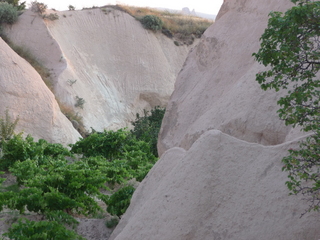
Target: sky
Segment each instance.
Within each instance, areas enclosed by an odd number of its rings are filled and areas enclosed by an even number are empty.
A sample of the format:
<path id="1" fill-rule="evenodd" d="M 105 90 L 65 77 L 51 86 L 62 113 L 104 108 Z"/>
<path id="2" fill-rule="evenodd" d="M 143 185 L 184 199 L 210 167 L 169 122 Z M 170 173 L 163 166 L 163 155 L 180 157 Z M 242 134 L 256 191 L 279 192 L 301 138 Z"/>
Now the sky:
<path id="1" fill-rule="evenodd" d="M 218 12 L 223 1 L 224 0 L 185 0 L 181 1 L 177 0 L 123 0 L 119 1 L 115 0 L 37 0 L 40 2 L 45 3 L 49 9 L 53 8 L 57 10 L 68 10 L 68 5 L 73 5 L 77 9 L 81 9 L 84 7 L 100 6 L 112 4 L 112 5 L 117 4 L 124 4 L 132 6 L 136 6 L 156 8 L 159 7 L 163 8 L 167 8 L 176 10 L 180 10 L 185 7 L 188 7 L 191 12 L 194 8 L 196 12 L 216 15 Z M 27 7 L 29 7 L 28 3 L 32 0 L 27 0 Z"/>

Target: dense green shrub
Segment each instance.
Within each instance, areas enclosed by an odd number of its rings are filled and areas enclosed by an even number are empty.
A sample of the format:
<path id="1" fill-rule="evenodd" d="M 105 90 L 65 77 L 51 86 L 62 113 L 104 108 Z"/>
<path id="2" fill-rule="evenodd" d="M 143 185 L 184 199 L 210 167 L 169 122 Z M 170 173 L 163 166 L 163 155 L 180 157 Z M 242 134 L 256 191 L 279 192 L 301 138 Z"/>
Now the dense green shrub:
<path id="1" fill-rule="evenodd" d="M 7 141 L 2 143 L 3 155 L 0 160 L 0 169 L 4 170 L 8 170 L 15 162 L 20 161 L 24 161 L 28 159 L 36 160 L 40 162 L 40 163 L 45 162 L 47 157 L 55 158 L 59 156 L 73 156 L 68 149 L 64 147 L 60 144 L 52 144 L 42 139 L 38 140 L 36 143 L 33 138 L 29 135 L 24 139 L 21 133 L 13 136 L 12 138 Z"/>
<path id="2" fill-rule="evenodd" d="M 145 112 L 144 121 L 137 119 L 136 130 L 136 135 L 123 129 L 116 131 L 95 132 L 74 144 L 70 145 L 71 151 L 59 144 L 51 144 L 41 138 L 37 143 L 29 134 L 25 139 L 21 133 L 4 142 L 2 148 L 3 152 L 0 161 L 0 168 L 8 171 L 16 177 L 17 182 L 13 188 L 0 186 L 0 210 L 6 209 L 17 210 L 22 214 L 26 211 L 41 214 L 43 219 L 38 222 L 20 219 L 18 223 L 13 225 L 5 235 L 13 239 L 56 239 L 57 235 L 65 239 L 80 239 L 82 238 L 65 226 L 73 227 L 77 225 L 77 221 L 73 218 L 73 214 L 94 216 L 98 212 L 102 211 L 96 200 L 99 199 L 106 203 L 108 212 L 119 217 L 124 213 L 129 205 L 133 193 L 135 189 L 131 186 L 127 186 L 127 181 L 134 178 L 141 182 L 157 160 L 150 148 L 150 143 L 137 139 L 139 131 L 144 129 L 150 131 L 155 126 L 160 127 L 158 110 L 154 110 L 152 116 L 147 116 L 149 112 Z M 109 197 L 101 193 L 101 189 L 112 189 L 116 184 L 124 186 Z M 79 154 L 78 159 L 74 159 L 73 153 Z M 0 178 L 0 184 L 4 180 Z M 149 124 L 155 122 L 159 124 Z"/>
<path id="3" fill-rule="evenodd" d="M 157 16 L 153 15 L 147 15 L 143 17 L 142 16 L 141 20 L 140 20 L 144 28 L 156 31 L 162 29 L 163 23 L 161 19 Z"/>
<path id="4" fill-rule="evenodd" d="M 129 206 L 131 198 L 135 190 L 135 189 L 133 186 L 129 185 L 130 186 L 126 186 L 120 189 L 112 195 L 111 196 L 107 201 L 107 206 L 108 204 L 107 210 L 110 214 L 118 216 L 120 218 L 125 212 Z"/>
<path id="5" fill-rule="evenodd" d="M 16 8 L 12 5 L 6 2 L 0 2 L 0 24 L 4 23 L 11 24 L 12 24 L 17 21 L 18 17 L 18 12 Z"/>
<path id="6" fill-rule="evenodd" d="M 152 152 L 155 156 L 158 156 L 157 146 L 158 136 L 161 126 L 162 120 L 164 116 L 165 112 L 165 108 L 158 107 L 154 107 L 150 112 L 145 110 L 144 111 L 144 115 L 142 116 L 141 117 L 138 113 L 136 116 L 136 120 L 132 122 L 131 122 L 134 127 L 134 129 L 130 132 L 139 140 L 144 141 L 150 144 Z"/>
<path id="7" fill-rule="evenodd" d="M 76 240 L 83 240 L 85 239 L 74 232 L 68 229 L 59 221 L 48 221 L 48 220 L 36 222 L 37 221 L 31 221 L 27 219 L 19 219 L 18 223 L 13 223 L 8 232 L 3 235 L 11 239 L 20 240 L 36 240 L 34 239 L 43 240 L 57 239 Z"/>
<path id="8" fill-rule="evenodd" d="M 20 0 L 0 0 L 0 2 L 6 2 L 12 5 L 19 11 L 24 10 L 26 6 L 26 2 L 25 1 L 21 3 L 20 4 Z"/>
<path id="9" fill-rule="evenodd" d="M 80 140 L 71 146 L 71 152 L 78 154 L 81 154 L 85 157 L 103 157 L 108 162 L 108 178 L 110 179 L 109 183 L 121 183 L 126 179 L 135 178 L 139 181 L 143 181 L 142 180 L 154 164 L 157 159 L 151 151 L 149 143 L 138 140 L 127 131 L 120 129 L 115 131 L 94 132 L 86 138 Z"/>
<path id="10" fill-rule="evenodd" d="M 54 211 L 63 211 L 70 214 L 74 213 L 86 215 L 90 214 L 94 214 L 101 209 L 94 198 L 106 200 L 106 196 L 100 193 L 100 189 L 105 187 L 107 180 L 107 176 L 103 173 L 107 171 L 105 162 L 101 159 L 90 159 L 90 161 L 85 160 L 70 162 L 63 158 L 53 158 L 49 157 L 44 161 L 28 160 L 21 162 L 17 162 L 10 168 L 10 172 L 17 178 L 17 181 L 22 187 L 19 192 L 5 192 L 1 195 L 3 200 L 1 204 L 10 209 L 14 209 L 19 210 L 22 214 L 26 209 L 29 211 L 43 214 Z"/>

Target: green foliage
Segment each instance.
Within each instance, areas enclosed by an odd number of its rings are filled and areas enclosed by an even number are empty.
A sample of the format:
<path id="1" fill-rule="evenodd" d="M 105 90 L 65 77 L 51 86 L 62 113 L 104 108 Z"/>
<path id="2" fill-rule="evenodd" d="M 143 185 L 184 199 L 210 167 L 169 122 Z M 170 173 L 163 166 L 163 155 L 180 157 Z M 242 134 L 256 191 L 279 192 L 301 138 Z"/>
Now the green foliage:
<path id="1" fill-rule="evenodd" d="M 37 221 L 31 221 L 27 219 L 19 219 L 18 223 L 13 223 L 8 232 L 3 235 L 11 239 L 20 240 L 52 240 L 56 239 L 77 240 L 83 240 L 84 238 L 80 236 L 73 231 L 66 228 L 61 222 L 52 220 L 48 220 L 36 222 Z"/>
<path id="2" fill-rule="evenodd" d="M 253 54 L 258 62 L 271 67 L 271 69 L 257 74 L 256 78 L 264 90 L 274 88 L 277 92 L 281 89 L 287 89 L 287 95 L 281 98 L 278 102 L 281 107 L 279 111 L 280 118 L 284 120 L 286 124 L 300 125 L 306 131 L 318 128 L 319 110 L 319 93 L 320 82 L 316 75 L 320 69 L 320 53 L 319 49 L 320 21 L 320 2 L 300 1 L 292 1 L 299 4 L 290 9 L 284 14 L 277 12 L 271 12 L 267 28 L 261 38 L 261 47 L 259 51 Z"/>
<path id="3" fill-rule="evenodd" d="M 100 199 L 108 205 L 107 211 L 114 215 L 121 216 L 130 204 L 130 200 L 135 188 L 131 186 L 125 186 L 109 197 L 101 193 L 101 189 L 109 189 L 105 186 L 113 186 L 117 184 L 124 184 L 133 177 L 141 182 L 157 159 L 151 152 L 149 143 L 137 140 L 135 136 L 128 131 L 121 129 L 116 131 L 93 132 L 90 136 L 70 146 L 71 152 L 60 144 L 52 144 L 42 139 L 37 142 L 29 135 L 23 139 L 22 134 L 16 135 L 4 142 L 2 148 L 3 152 L 0 162 L 1 169 L 8 170 L 16 179 L 17 183 L 7 187 L 0 187 L 0 210 L 6 209 L 17 210 L 22 214 L 28 211 L 42 215 L 42 221 L 36 222 L 22 219 L 10 228 L 6 235 L 12 239 L 55 239 L 59 236 L 66 239 L 80 239 L 80 237 L 65 226 L 76 227 L 77 221 L 73 218 L 73 214 L 94 216 L 102 211 L 96 200 Z M 80 159 L 72 159 L 72 153 L 82 154 Z M 0 184 L 4 181 L 1 177 Z M 112 225 L 117 224 L 112 221 Z"/>
<path id="4" fill-rule="evenodd" d="M 116 131 L 110 131 L 98 132 L 94 132 L 86 138 L 80 140 L 76 143 L 71 145 L 71 151 L 78 154 L 82 154 L 86 157 L 97 156 L 102 156 L 109 160 L 115 159 L 119 157 L 123 151 L 124 144 L 128 137 L 128 133 L 122 129 Z"/>
<path id="5" fill-rule="evenodd" d="M 92 159 L 89 161 L 83 160 L 70 163 L 63 158 L 57 159 L 48 158 L 46 162 L 41 164 L 39 161 L 29 160 L 22 162 L 16 162 L 14 166 L 9 169 L 13 175 L 17 177 L 17 182 L 24 187 L 18 193 L 10 192 L 3 192 L 4 199 L 3 204 L 10 209 L 16 209 L 23 213 L 26 209 L 30 211 L 45 214 L 43 213 L 54 211 L 64 211 L 70 214 L 74 213 L 86 215 L 95 213 L 101 209 L 94 198 L 105 200 L 107 197 L 100 193 L 100 188 L 105 188 L 107 177 L 102 173 L 106 171 L 104 168 L 104 162 L 99 159 Z"/>
<path id="6" fill-rule="evenodd" d="M 143 141 L 140 141 L 134 138 L 129 132 L 122 129 L 118 129 L 120 130 L 114 131 L 94 132 L 86 138 L 80 140 L 73 145 L 70 145 L 73 153 L 81 154 L 85 157 L 103 157 L 107 163 L 108 169 L 107 173 L 108 178 L 108 182 L 112 184 L 125 182 L 125 179 L 135 178 L 139 181 L 143 181 L 142 180 L 151 168 L 157 159 L 151 152 L 149 144 Z"/>
<path id="7" fill-rule="evenodd" d="M 132 122 L 131 122 L 134 127 L 134 129 L 130 132 L 139 140 L 144 141 L 150 144 L 151 146 L 152 151 L 155 156 L 158 156 L 157 147 L 158 136 L 161 126 L 162 120 L 164 116 L 165 110 L 165 108 L 155 107 L 155 108 L 151 110 L 150 115 L 148 111 L 144 110 L 144 115 L 142 116 L 141 117 L 138 113 L 136 116 L 136 120 Z"/>
<path id="8" fill-rule="evenodd" d="M 8 24 L 12 24 L 17 21 L 18 17 L 18 13 L 17 8 L 16 8 L 12 5 L 6 2 L 0 2 L 0 24 L 6 23 Z"/>
<path id="9" fill-rule="evenodd" d="M 120 189 L 112 195 L 111 196 L 107 201 L 107 206 L 108 204 L 107 210 L 110 214 L 118 216 L 120 218 L 125 212 L 129 206 L 131 198 L 135 190 L 135 188 L 134 187 L 129 185 L 130 186 L 126 186 Z"/>
<path id="10" fill-rule="evenodd" d="M 319 192 L 320 186 L 320 177 L 319 173 L 320 167 L 320 129 L 317 133 L 309 137 L 301 143 L 299 149 L 290 149 L 289 151 L 290 155 L 282 159 L 284 164 L 283 170 L 289 172 L 288 178 L 290 179 L 285 183 L 289 189 L 291 194 L 296 194 L 301 193 L 309 203 L 309 207 L 306 212 L 313 210 L 319 210 L 320 202 Z"/>
<path id="11" fill-rule="evenodd" d="M 21 3 L 20 4 L 20 0 L 0 0 L 0 2 L 6 2 L 12 5 L 19 11 L 24 10 L 26 6 L 26 2 L 25 1 Z"/>
<path id="12" fill-rule="evenodd" d="M 14 120 L 12 120 L 9 114 L 8 108 L 5 112 L 5 117 L 4 119 L 0 118 L 0 141 L 2 142 L 6 141 L 10 139 L 14 133 L 14 130 L 19 120 L 19 117 Z M 0 142 L 0 146 L 2 145 Z"/>
<path id="13" fill-rule="evenodd" d="M 154 31 L 161 30 L 163 25 L 163 23 L 161 19 L 157 16 L 153 15 L 146 15 L 140 19 L 140 21 L 142 24 L 144 28 L 149 29 Z"/>
<path id="14" fill-rule="evenodd" d="M 15 162 L 20 161 L 24 161 L 30 159 L 37 161 L 41 164 L 46 162 L 47 157 L 55 158 L 61 156 L 72 156 L 68 149 L 67 149 L 60 144 L 51 144 L 41 138 L 38 142 L 34 142 L 34 139 L 29 135 L 24 139 L 22 135 L 23 134 L 14 135 L 14 136 L 2 144 L 3 151 L 3 155 L 0 160 L 0 169 L 4 170 L 8 170 Z"/>
<path id="15" fill-rule="evenodd" d="M 267 28 L 261 38 L 261 47 L 258 52 L 253 54 L 257 61 L 271 68 L 257 74 L 256 79 L 264 90 L 270 89 L 281 90 L 287 93 L 277 102 L 280 107 L 278 112 L 281 119 L 283 119 L 287 125 L 300 126 L 305 133 L 311 131 L 315 133 L 300 144 L 300 148 L 295 150 L 289 149 L 289 155 L 281 160 L 285 164 L 282 171 L 287 171 L 289 180 L 285 183 L 290 190 L 290 194 L 302 194 L 309 203 L 309 207 L 306 211 L 315 210 L 319 210 L 320 202 L 319 189 L 320 191 L 320 180 L 319 176 L 320 168 L 320 133 L 319 129 L 320 111 L 319 101 L 320 93 L 319 89 L 320 85 L 320 81 L 317 76 L 320 69 L 320 1 L 314 1 L 292 0 L 296 5 L 290 9 L 284 14 L 280 12 L 271 12 Z"/>

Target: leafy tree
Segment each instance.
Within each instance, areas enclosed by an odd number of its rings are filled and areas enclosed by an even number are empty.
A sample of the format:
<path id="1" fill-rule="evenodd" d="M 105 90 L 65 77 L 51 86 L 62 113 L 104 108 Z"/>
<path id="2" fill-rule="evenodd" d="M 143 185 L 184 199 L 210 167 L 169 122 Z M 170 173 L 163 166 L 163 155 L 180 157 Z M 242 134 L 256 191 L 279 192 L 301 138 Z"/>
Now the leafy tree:
<path id="1" fill-rule="evenodd" d="M 310 203 L 308 210 L 318 210 L 320 205 L 320 177 L 319 173 L 320 169 L 320 108 L 319 104 L 320 90 L 320 82 L 319 78 L 320 62 L 320 1 L 300 0 L 290 0 L 296 5 L 284 13 L 278 12 L 270 12 L 269 17 L 268 26 L 261 38 L 261 46 L 258 52 L 253 54 L 257 61 L 270 69 L 256 74 L 256 79 L 264 90 L 271 89 L 278 91 L 281 89 L 287 94 L 278 101 L 280 108 L 278 111 L 280 117 L 287 125 L 300 126 L 303 131 L 308 132 L 314 133 L 300 144 L 300 149 L 295 150 L 293 149 L 289 150 L 289 155 L 283 159 L 284 166 L 283 170 L 288 172 L 289 179 L 286 183 L 292 195 L 293 194 L 303 194 Z"/>

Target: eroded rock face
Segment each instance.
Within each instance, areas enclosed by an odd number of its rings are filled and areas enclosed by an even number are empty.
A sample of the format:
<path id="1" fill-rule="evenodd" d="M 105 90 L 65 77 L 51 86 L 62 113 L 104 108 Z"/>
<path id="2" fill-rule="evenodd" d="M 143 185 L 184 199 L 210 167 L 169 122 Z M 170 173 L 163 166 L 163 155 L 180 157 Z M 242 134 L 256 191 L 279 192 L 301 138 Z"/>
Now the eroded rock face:
<path id="1" fill-rule="evenodd" d="M 275 146 L 265 146 L 240 140 L 216 130 L 210 130 L 201 136 L 191 147 L 187 152 L 181 148 L 172 148 L 164 154 L 135 192 L 128 209 L 110 239 L 114 240 L 133 239 L 131 240 L 146 239 L 165 240 L 169 239 L 186 240 L 210 240 L 214 239 L 229 240 L 260 240 L 281 239 L 287 240 L 318 239 L 320 232 L 319 225 L 320 215 L 316 213 L 309 213 L 300 219 L 300 215 L 308 205 L 297 197 L 289 196 L 285 183 L 287 179 L 287 174 L 281 171 L 282 166 L 281 160 L 289 148 L 298 146 L 292 142 Z"/>
<path id="2" fill-rule="evenodd" d="M 296 148 L 303 137 L 297 138 L 301 133 L 284 124 L 278 119 L 276 100 L 284 93 L 263 92 L 255 81 L 255 74 L 265 68 L 256 63 L 251 55 L 258 50 L 260 37 L 267 25 L 267 16 L 270 11 L 284 11 L 292 5 L 289 0 L 225 0 L 216 23 L 206 31 L 198 46 L 193 49 L 177 78 L 174 92 L 169 102 L 163 123 L 158 146 L 162 156 L 134 193 L 130 206 L 110 238 L 114 240 L 166 239 L 195 240 L 263 240 L 278 239 L 287 240 L 318 239 L 320 235 L 319 221 L 320 217 L 319 213 L 312 212 L 300 218 L 301 214 L 308 208 L 307 203 L 297 196 L 288 196 L 288 190 L 285 184 L 287 180 L 287 173 L 281 171 L 282 167 L 281 159 L 286 156 L 288 148 Z"/>
<path id="3" fill-rule="evenodd" d="M 198 137 L 206 131 L 212 129 L 218 129 L 227 134 L 249 142 L 254 142 L 266 145 L 276 145 L 288 140 L 287 136 L 291 130 L 291 126 L 286 126 L 279 119 L 276 112 L 278 108 L 276 103 L 281 94 L 270 91 L 264 92 L 255 80 L 255 74 L 265 68 L 254 61 L 252 53 L 258 51 L 260 45 L 259 39 L 267 25 L 268 13 L 272 11 L 285 11 L 291 4 L 289 0 L 277 1 L 225 1 L 218 15 L 216 24 L 207 30 L 197 47 L 190 53 L 186 62 L 176 81 L 175 89 L 169 103 L 160 136 L 159 147 L 160 154 L 172 147 L 177 146 L 188 149 Z"/>
<path id="4" fill-rule="evenodd" d="M 14 119 L 19 116 L 19 121 L 16 129 L 16 133 L 22 131 L 27 134 L 31 134 L 36 139 L 43 138 L 50 142 L 56 142 L 64 144 L 74 143 L 81 137 L 69 121 L 61 112 L 54 96 L 47 87 L 37 72 L 32 68 L 30 64 L 20 57 L 0 38 L 0 111 L 0 116 L 4 118 L 5 110 L 8 109 L 11 116 Z"/>
<path id="5" fill-rule="evenodd" d="M 135 118 L 137 112 L 157 106 L 166 106 L 173 89 L 176 77 L 184 62 L 191 46 L 176 46 L 172 40 L 160 33 L 154 33 L 143 28 L 141 23 L 126 13 L 110 8 L 75 11 L 55 12 L 60 18 L 54 21 L 45 20 L 30 11 L 24 13 L 16 24 L 5 30 L 9 38 L 18 45 L 23 45 L 28 49 L 51 71 L 55 81 L 55 94 L 60 101 L 74 108 L 83 118 L 84 123 L 87 129 L 93 128 L 97 130 L 125 127 Z M 84 99 L 83 109 L 74 107 L 77 97 Z"/>

